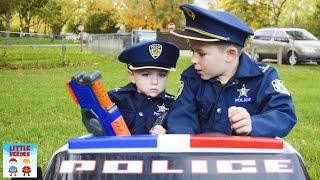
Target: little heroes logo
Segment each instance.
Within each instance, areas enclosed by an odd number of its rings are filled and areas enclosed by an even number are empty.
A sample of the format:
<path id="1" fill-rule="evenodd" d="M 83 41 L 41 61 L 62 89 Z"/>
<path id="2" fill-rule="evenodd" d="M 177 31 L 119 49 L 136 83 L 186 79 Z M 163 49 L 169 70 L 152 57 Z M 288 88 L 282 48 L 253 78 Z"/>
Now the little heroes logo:
<path id="1" fill-rule="evenodd" d="M 3 144 L 3 177 L 12 178 L 17 178 L 15 177 L 24 178 L 37 177 L 37 145 L 33 144 Z"/>

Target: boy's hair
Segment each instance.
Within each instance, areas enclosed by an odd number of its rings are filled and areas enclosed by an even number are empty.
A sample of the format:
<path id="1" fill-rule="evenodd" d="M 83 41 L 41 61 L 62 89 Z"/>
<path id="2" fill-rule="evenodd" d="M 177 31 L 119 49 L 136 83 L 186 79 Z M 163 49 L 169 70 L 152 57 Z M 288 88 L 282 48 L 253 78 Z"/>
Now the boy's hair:
<path id="1" fill-rule="evenodd" d="M 220 51 L 224 51 L 225 50 L 230 46 L 232 46 L 236 48 L 238 52 L 238 58 L 241 54 L 242 50 L 243 47 L 239 46 L 239 45 L 228 42 L 222 41 L 216 41 L 218 42 L 213 42 L 218 48 Z"/>
<path id="2" fill-rule="evenodd" d="M 220 51 L 221 52 L 222 52 L 228 48 L 230 46 L 232 46 L 236 48 L 238 52 L 238 57 L 240 56 L 242 51 L 243 47 L 240 46 L 236 44 L 224 41 L 216 41 L 214 42 L 209 42 L 207 43 L 211 43 L 217 46 L 217 47 Z M 189 47 L 191 47 L 190 44 L 190 40 L 188 39 L 187 41 L 189 45 Z"/>
<path id="3" fill-rule="evenodd" d="M 26 158 L 23 160 L 23 163 L 30 163 L 30 159 Z"/>
<path id="4" fill-rule="evenodd" d="M 8 161 L 10 162 L 15 161 L 16 162 L 18 161 L 14 158 L 12 158 Z"/>

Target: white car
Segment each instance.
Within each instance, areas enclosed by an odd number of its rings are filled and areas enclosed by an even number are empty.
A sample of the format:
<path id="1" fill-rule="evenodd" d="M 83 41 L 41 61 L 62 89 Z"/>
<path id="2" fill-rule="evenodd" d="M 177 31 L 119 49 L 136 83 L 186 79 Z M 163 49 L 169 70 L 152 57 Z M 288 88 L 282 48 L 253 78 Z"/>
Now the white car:
<path id="1" fill-rule="evenodd" d="M 255 58 L 259 61 L 266 58 L 276 59 L 278 51 L 282 46 L 282 58 L 284 63 L 295 64 L 301 62 L 314 61 L 320 64 L 320 41 L 312 34 L 305 29 L 295 28 L 264 28 L 256 30 L 253 38 L 251 40 L 251 48 L 254 48 L 254 54 Z"/>
<path id="2" fill-rule="evenodd" d="M 65 35 L 65 39 L 68 40 L 73 40 L 73 41 L 77 40 L 77 35 L 75 34 L 70 33 L 66 33 Z"/>
<path id="3" fill-rule="evenodd" d="M 135 42 L 140 42 L 151 41 L 156 40 L 157 36 L 156 31 L 152 30 L 135 30 L 134 29 L 133 34 L 135 38 Z"/>

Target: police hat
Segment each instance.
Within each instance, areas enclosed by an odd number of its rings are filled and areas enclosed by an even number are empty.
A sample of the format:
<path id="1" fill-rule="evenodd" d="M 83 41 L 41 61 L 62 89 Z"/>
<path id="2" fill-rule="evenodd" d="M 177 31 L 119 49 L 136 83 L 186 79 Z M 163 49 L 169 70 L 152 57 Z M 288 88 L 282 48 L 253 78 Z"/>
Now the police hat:
<path id="1" fill-rule="evenodd" d="M 129 69 L 133 70 L 149 68 L 163 69 L 165 70 L 174 71 L 175 69 L 176 63 L 179 57 L 179 49 L 174 44 L 166 42 L 156 41 L 147 41 L 149 42 L 144 42 L 136 44 L 124 50 L 118 57 L 120 61 L 129 65 Z"/>
<path id="2" fill-rule="evenodd" d="M 183 38 L 196 40 L 203 41 L 224 41 L 239 45 L 239 46 L 244 47 L 244 44 L 247 37 L 254 34 L 252 30 L 245 23 L 235 16 L 227 12 L 221 11 L 216 11 L 204 9 L 190 4 L 186 4 L 180 6 L 184 13 L 186 18 L 186 26 L 184 31 L 171 31 L 172 34 Z"/>

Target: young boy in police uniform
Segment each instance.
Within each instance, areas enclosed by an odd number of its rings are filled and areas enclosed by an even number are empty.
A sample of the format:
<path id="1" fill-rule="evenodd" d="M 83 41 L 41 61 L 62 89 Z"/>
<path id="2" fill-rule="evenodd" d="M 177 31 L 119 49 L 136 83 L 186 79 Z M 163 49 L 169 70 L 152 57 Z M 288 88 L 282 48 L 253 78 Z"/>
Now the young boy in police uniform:
<path id="1" fill-rule="evenodd" d="M 249 35 L 253 35 L 253 31 L 243 22 L 232 14 L 226 12 L 206 10 L 192 5 L 183 5 L 181 6 L 186 18 L 186 27 L 184 31 L 175 31 L 170 33 L 177 36 L 188 39 L 193 53 L 192 60 L 192 65 L 182 73 L 181 77 L 180 94 L 168 115 L 167 125 L 169 133 L 185 133 L 189 134 L 210 133 L 220 133 L 230 135 L 243 135 L 273 137 L 281 137 L 286 136 L 293 127 L 297 121 L 291 96 L 280 79 L 275 69 L 265 64 L 254 61 L 245 53 L 241 51 L 244 46 L 246 39 Z"/>
<path id="2" fill-rule="evenodd" d="M 174 71 L 179 55 L 179 49 L 173 44 L 165 42 L 155 41 L 148 42 L 140 43 L 126 49 L 119 55 L 118 59 L 122 62 L 128 64 L 128 75 L 131 82 L 124 87 L 108 92 L 111 99 L 119 108 L 132 135 L 133 134 L 166 134 L 166 129 L 159 125 L 153 127 L 156 120 L 162 113 L 166 113 L 171 107 L 174 101 L 174 96 L 171 95 L 165 92 L 166 84 L 169 71 Z"/>

